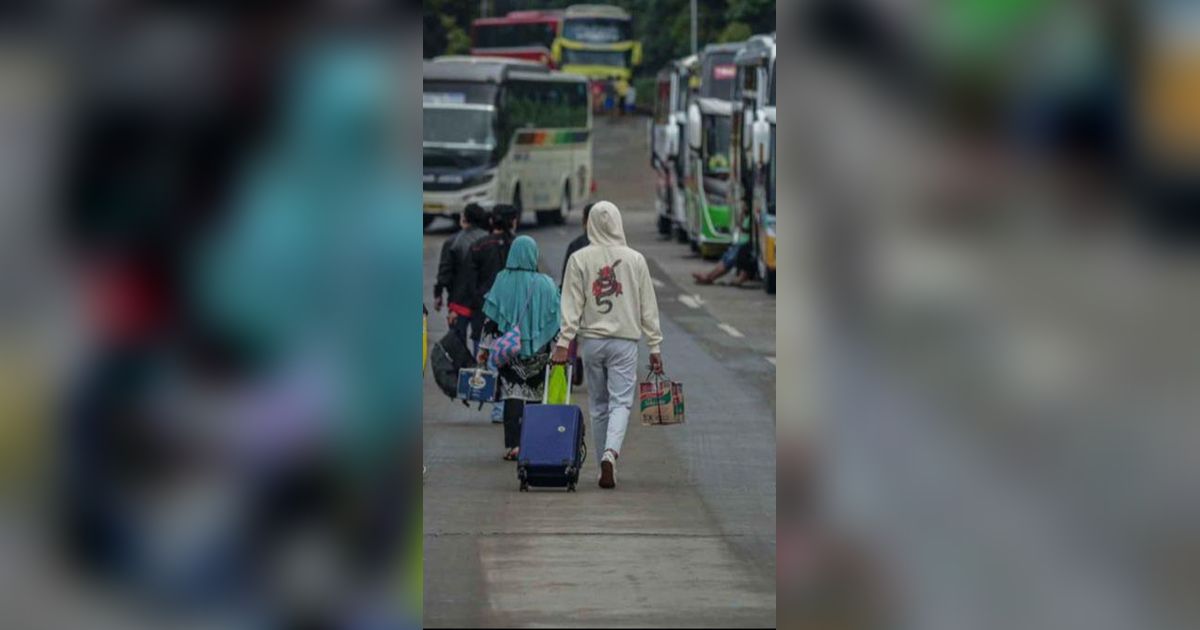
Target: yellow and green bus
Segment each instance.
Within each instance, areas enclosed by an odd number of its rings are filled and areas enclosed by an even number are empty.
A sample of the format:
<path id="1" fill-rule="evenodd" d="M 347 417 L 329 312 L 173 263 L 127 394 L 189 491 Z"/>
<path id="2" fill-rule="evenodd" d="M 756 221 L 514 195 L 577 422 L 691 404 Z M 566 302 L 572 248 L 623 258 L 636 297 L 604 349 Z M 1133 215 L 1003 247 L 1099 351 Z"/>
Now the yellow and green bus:
<path id="1" fill-rule="evenodd" d="M 641 43 L 633 38 L 632 18 L 626 11 L 616 6 L 583 4 L 570 6 L 563 13 L 561 27 L 552 47 L 552 56 L 556 67 L 564 72 L 584 76 L 593 82 L 620 81 L 631 81 L 633 68 L 641 63 L 642 51 Z"/>

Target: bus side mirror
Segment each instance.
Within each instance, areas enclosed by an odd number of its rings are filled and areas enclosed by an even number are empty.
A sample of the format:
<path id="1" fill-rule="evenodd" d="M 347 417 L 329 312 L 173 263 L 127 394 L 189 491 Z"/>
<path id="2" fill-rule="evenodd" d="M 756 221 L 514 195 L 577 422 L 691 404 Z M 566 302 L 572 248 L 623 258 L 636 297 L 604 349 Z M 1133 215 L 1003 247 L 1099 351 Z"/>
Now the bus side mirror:
<path id="1" fill-rule="evenodd" d="M 766 157 L 769 151 L 770 135 L 770 123 L 760 120 L 753 123 L 753 154 L 755 158 L 755 165 L 764 165 L 766 162 Z"/>
<path id="2" fill-rule="evenodd" d="M 698 105 L 691 105 L 688 110 L 687 127 L 688 143 L 690 148 L 697 151 L 701 149 L 702 140 L 701 129 L 701 116 Z"/>

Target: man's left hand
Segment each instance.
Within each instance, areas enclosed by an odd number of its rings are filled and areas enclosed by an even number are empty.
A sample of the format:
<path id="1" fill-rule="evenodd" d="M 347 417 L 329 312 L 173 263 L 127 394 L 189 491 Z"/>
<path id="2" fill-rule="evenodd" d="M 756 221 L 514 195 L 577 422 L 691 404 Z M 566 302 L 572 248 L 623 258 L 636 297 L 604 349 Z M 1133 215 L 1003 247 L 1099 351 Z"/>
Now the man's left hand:
<path id="1" fill-rule="evenodd" d="M 663 375 L 663 363 L 661 353 L 652 353 L 650 356 L 650 369 L 652 373 L 659 375 Z"/>
<path id="2" fill-rule="evenodd" d="M 555 348 L 550 359 L 553 364 L 564 364 L 568 362 L 568 348 L 561 346 L 555 346 Z"/>

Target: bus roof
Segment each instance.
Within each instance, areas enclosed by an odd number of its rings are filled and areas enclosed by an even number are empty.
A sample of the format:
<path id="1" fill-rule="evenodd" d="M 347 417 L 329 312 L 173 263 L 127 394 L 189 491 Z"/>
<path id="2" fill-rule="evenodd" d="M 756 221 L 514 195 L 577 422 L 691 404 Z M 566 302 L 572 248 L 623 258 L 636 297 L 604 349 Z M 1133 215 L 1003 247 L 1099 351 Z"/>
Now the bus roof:
<path id="1" fill-rule="evenodd" d="M 549 73 L 548 68 L 535 62 L 516 59 L 488 57 L 444 56 L 423 63 L 423 77 L 427 79 L 450 80 L 480 82 L 501 82 L 514 70 L 536 73 Z"/>
<path id="2" fill-rule="evenodd" d="M 552 72 L 542 64 L 524 60 L 504 58 L 451 56 L 435 58 L 431 61 L 426 61 L 423 66 L 423 78 L 436 80 L 499 83 L 512 78 L 569 82 L 587 82 L 585 77 L 556 72 Z"/>
<path id="3" fill-rule="evenodd" d="M 564 13 L 564 17 L 570 18 L 575 17 L 598 17 L 629 20 L 631 16 L 625 10 L 619 7 L 611 5 L 588 4 L 570 5 Z"/>
<path id="4" fill-rule="evenodd" d="M 717 53 L 732 52 L 736 53 L 744 48 L 747 42 L 743 41 L 743 42 L 712 44 L 706 45 L 701 54 L 702 56 Z"/>
<path id="5" fill-rule="evenodd" d="M 744 46 L 738 53 L 734 62 L 740 65 L 754 64 L 765 59 L 768 60 L 774 59 L 776 52 L 776 45 L 774 35 L 756 35 L 745 42 Z"/>
<path id="6" fill-rule="evenodd" d="M 471 24 L 484 26 L 491 25 L 526 23 L 539 23 L 556 22 L 560 21 L 563 11 L 549 11 L 521 10 L 523 11 L 513 11 L 504 16 L 480 18 L 475 19 Z"/>

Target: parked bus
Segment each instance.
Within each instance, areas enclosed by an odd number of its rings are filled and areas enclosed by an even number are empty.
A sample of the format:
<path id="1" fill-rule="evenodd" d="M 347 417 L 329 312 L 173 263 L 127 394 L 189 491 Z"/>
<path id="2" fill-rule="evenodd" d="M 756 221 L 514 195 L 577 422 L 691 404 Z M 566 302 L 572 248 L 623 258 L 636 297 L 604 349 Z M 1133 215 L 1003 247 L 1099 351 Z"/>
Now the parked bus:
<path id="1" fill-rule="evenodd" d="M 665 236 L 674 234 L 682 244 L 688 242 L 684 181 L 687 174 L 688 161 L 682 149 L 686 138 L 687 113 L 692 80 L 698 63 L 698 56 L 692 56 L 672 62 L 658 73 L 657 77 L 653 120 L 651 124 L 651 165 L 657 175 L 657 189 L 656 206 L 658 213 L 658 232 Z"/>
<path id="2" fill-rule="evenodd" d="M 1137 202 L 1134 206 L 1140 222 L 1152 236 L 1194 243 L 1200 241 L 1200 44 L 1200 5 L 1179 0 L 1153 0 L 1139 5 L 1139 25 L 1145 37 L 1135 62 L 1138 71 L 1132 87 L 1132 119 L 1128 124 L 1132 131 L 1133 167 Z"/>
<path id="3" fill-rule="evenodd" d="M 473 21 L 471 28 L 471 56 L 514 58 L 532 61 L 554 68 L 552 49 L 560 31 L 562 11 L 514 11 L 503 17 L 480 18 Z"/>
<path id="4" fill-rule="evenodd" d="M 562 223 L 565 215 L 588 198 L 592 180 L 592 123 L 586 79 L 553 71 L 533 62 L 475 57 L 443 57 L 424 63 L 423 110 L 423 178 L 425 226 L 438 216 L 457 217 L 468 203 L 475 202 L 486 207 L 509 202 L 521 210 L 535 210 L 539 223 Z"/>
<path id="5" fill-rule="evenodd" d="M 572 5 L 566 9 L 562 17 L 561 32 L 553 47 L 553 60 L 565 72 L 581 75 L 598 82 L 611 81 L 631 81 L 632 69 L 641 63 L 642 51 L 641 43 L 634 40 L 630 15 L 621 8 L 608 5 Z"/>
<path id="6" fill-rule="evenodd" d="M 717 258 L 734 240 L 731 217 L 730 149 L 732 132 L 731 124 L 733 91 L 736 74 L 735 57 L 745 43 L 708 45 L 700 55 L 699 70 L 700 82 L 698 92 L 689 104 L 687 124 L 689 171 L 685 181 L 688 236 L 693 248 L 706 258 Z"/>
<path id="7" fill-rule="evenodd" d="M 765 290 L 772 295 L 775 291 L 776 266 L 775 251 L 775 143 L 776 113 L 774 89 L 776 46 L 773 34 L 752 37 L 734 59 L 737 69 L 734 91 L 732 122 L 733 140 L 730 153 L 734 238 L 740 239 L 739 227 L 749 225 L 749 241 L 753 247 Z"/>

